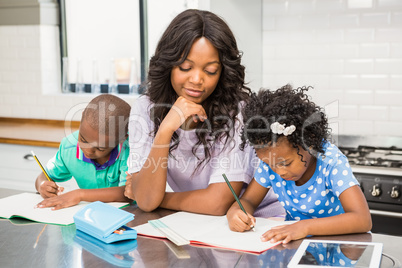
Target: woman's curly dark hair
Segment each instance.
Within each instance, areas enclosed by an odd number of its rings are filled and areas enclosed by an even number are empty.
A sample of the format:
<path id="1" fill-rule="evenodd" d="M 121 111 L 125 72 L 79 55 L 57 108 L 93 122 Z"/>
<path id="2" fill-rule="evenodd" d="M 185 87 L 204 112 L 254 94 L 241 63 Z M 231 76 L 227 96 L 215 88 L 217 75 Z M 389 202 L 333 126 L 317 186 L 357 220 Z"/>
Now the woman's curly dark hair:
<path id="1" fill-rule="evenodd" d="M 201 37 L 207 38 L 218 51 L 222 69 L 219 81 L 214 91 L 203 104 L 208 120 L 197 125 L 196 133 L 199 141 L 193 149 L 193 155 L 199 146 L 203 146 L 205 158 L 202 162 L 211 158 L 212 143 L 218 139 L 225 138 L 226 144 L 234 132 L 233 128 L 236 116 L 240 112 L 239 103 L 243 100 L 247 100 L 252 91 L 244 83 L 245 68 L 241 63 L 241 53 L 238 49 L 234 35 L 226 23 L 219 17 L 213 13 L 206 11 L 189 9 L 181 13 L 174 18 L 163 34 L 158 44 L 154 55 L 150 60 L 146 94 L 154 104 L 163 104 L 154 106 L 151 112 L 155 126 L 154 135 L 156 134 L 161 123 L 178 97 L 171 84 L 171 71 L 174 66 L 178 66 L 185 61 L 194 42 Z M 172 139 L 174 143 L 170 148 L 169 153 L 178 146 L 179 140 L 178 133 L 174 133 Z"/>
<path id="2" fill-rule="evenodd" d="M 251 145 L 256 149 L 265 147 L 276 143 L 279 138 L 286 137 L 289 142 L 296 149 L 299 155 L 299 146 L 315 157 L 317 152 L 324 153 L 323 145 L 328 140 L 329 136 L 328 120 L 322 109 L 309 99 L 308 95 L 304 94 L 312 87 L 301 87 L 294 89 L 290 85 L 286 85 L 275 91 L 264 89 L 259 91 L 258 94 L 254 93 L 251 96 L 248 103 L 242 112 L 243 116 L 244 125 L 241 136 L 242 140 L 241 149 L 243 149 L 247 143 Z M 274 134 L 271 130 L 270 125 L 275 122 L 289 126 L 294 125 L 296 128 L 292 134 L 285 136 L 282 134 Z"/>

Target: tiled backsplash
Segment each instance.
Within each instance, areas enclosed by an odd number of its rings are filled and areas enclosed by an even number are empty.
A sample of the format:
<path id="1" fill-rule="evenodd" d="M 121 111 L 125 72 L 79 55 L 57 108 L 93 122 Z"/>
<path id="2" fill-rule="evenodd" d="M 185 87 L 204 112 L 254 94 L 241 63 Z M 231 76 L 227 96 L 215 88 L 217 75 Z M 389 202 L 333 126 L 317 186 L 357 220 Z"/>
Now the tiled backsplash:
<path id="1" fill-rule="evenodd" d="M 396 0 L 263 0 L 263 85 L 273 89 L 289 83 L 295 86 L 311 85 L 315 87 L 310 92 L 314 101 L 323 107 L 330 106 L 331 110 L 328 114 L 332 126 L 341 134 L 364 135 L 381 135 L 402 136 L 402 1 Z"/>
<path id="2" fill-rule="evenodd" d="M 276 88 L 290 82 L 293 86 L 311 85 L 315 87 L 310 93 L 316 103 L 326 108 L 332 126 L 336 134 L 351 135 L 381 135 L 402 136 L 402 0 L 262 0 L 263 48 L 263 85 L 270 88 Z M 0 117 L 11 117 L 57 119 L 62 120 L 71 115 L 79 119 L 81 109 L 94 95 L 61 95 L 60 90 L 60 70 L 59 33 L 58 26 L 40 25 L 27 26 L 0 26 Z M 136 97 L 123 97 L 131 104 Z"/>
<path id="3" fill-rule="evenodd" d="M 82 110 L 86 105 L 94 96 L 90 94 L 61 94 L 60 83 L 61 76 L 60 71 L 60 57 L 59 30 L 58 26 L 42 25 L 27 25 L 25 26 L 0 26 L 0 117 L 35 118 L 41 119 L 72 120 L 80 120 Z M 135 97 L 122 97 L 131 104 Z"/>

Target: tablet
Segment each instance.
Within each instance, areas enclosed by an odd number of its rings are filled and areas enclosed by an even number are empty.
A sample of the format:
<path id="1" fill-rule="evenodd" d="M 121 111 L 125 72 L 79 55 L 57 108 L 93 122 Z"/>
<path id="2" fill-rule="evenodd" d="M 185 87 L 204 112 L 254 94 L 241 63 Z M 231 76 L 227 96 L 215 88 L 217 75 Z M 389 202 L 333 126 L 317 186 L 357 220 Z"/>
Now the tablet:
<path id="1" fill-rule="evenodd" d="M 371 268 L 378 268 L 380 265 L 383 247 L 382 243 L 345 241 L 327 240 L 314 240 L 304 239 L 289 263 L 288 267 L 306 268 L 310 267 L 314 268 L 323 267 L 348 267 Z"/>

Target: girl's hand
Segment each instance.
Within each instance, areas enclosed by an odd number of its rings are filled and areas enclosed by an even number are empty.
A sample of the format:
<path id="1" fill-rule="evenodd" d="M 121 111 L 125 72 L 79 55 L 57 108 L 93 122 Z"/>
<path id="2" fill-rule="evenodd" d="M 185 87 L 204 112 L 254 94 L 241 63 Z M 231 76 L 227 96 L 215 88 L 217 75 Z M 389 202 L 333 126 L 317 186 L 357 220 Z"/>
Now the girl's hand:
<path id="1" fill-rule="evenodd" d="M 37 209 L 38 208 L 52 207 L 52 210 L 55 210 L 63 208 L 70 207 L 76 205 L 81 202 L 79 191 L 79 189 L 61 195 L 49 198 L 46 199 L 36 205 Z"/>
<path id="2" fill-rule="evenodd" d="M 247 213 L 247 216 L 240 208 L 236 207 L 233 207 L 228 211 L 227 216 L 228 221 L 230 230 L 238 232 L 242 232 L 250 230 L 255 224 L 256 220 L 253 216 Z"/>
<path id="3" fill-rule="evenodd" d="M 53 197 L 57 196 L 63 192 L 64 191 L 64 187 L 62 187 L 58 186 L 55 182 L 46 180 L 41 183 L 39 187 L 39 192 L 44 199 Z"/>
<path id="4" fill-rule="evenodd" d="M 292 224 L 285 225 L 281 226 L 277 226 L 272 228 L 261 236 L 261 241 L 266 242 L 264 241 L 269 241 L 273 243 L 277 242 L 278 241 L 283 240 L 283 244 L 286 244 L 293 240 L 297 240 L 306 237 L 308 234 L 306 226 L 304 222 L 303 221 L 299 221 L 299 222 Z"/>
<path id="5" fill-rule="evenodd" d="M 162 122 L 160 128 L 166 128 L 173 132 L 180 128 L 187 119 L 187 118 L 192 117 L 194 122 L 199 122 L 197 120 L 204 121 L 207 117 L 206 113 L 202 105 L 195 103 L 184 98 L 180 96 L 176 101 Z"/>

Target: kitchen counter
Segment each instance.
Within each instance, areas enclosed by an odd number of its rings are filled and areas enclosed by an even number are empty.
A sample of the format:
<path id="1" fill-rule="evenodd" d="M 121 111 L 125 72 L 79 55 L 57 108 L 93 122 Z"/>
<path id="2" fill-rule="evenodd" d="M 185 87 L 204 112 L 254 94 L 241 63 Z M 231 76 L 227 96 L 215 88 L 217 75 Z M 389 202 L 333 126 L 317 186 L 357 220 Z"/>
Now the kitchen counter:
<path id="1" fill-rule="evenodd" d="M 0 117 L 0 143 L 7 143 L 25 145 L 52 147 L 58 147 L 62 138 L 79 129 L 79 122 L 75 121 L 68 121 L 33 119 L 11 118 L 4 118 Z"/>
<path id="2" fill-rule="evenodd" d="M 190 246 L 177 247 L 167 240 L 163 240 L 140 237 L 121 245 L 107 244 L 101 247 L 76 236 L 75 225 L 63 226 L 40 224 L 21 219 L 14 219 L 10 220 L 0 219 L 0 261 L 3 267 L 142 267 L 286 267 L 299 245 L 301 241 L 294 241 L 285 246 L 279 245 L 259 255 L 210 248 Z M 384 246 L 381 267 L 401 267 L 401 260 L 400 249 L 402 245 L 402 237 L 366 233 L 350 235 L 314 237 L 314 239 L 330 239 L 354 241 L 363 241 L 382 242 Z M 130 228 L 170 214 L 175 211 L 160 209 L 150 213 L 143 212 L 134 204 L 124 209 L 136 215 L 135 219 L 127 224 Z M 19 193 L 20 191 L 0 189 L 0 198 Z"/>

